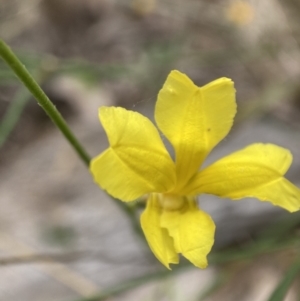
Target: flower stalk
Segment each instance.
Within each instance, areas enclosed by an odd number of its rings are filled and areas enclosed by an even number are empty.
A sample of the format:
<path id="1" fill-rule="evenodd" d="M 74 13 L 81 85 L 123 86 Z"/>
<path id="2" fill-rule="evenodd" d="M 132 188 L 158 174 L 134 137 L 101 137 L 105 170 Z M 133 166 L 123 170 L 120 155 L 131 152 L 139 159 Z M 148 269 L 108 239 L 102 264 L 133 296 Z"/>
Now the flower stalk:
<path id="1" fill-rule="evenodd" d="M 77 139 L 71 131 L 65 120 L 55 106 L 50 100 L 38 84 L 30 74 L 25 67 L 4 41 L 0 39 L 0 55 L 7 65 L 12 69 L 19 80 L 23 83 L 36 99 L 38 103 L 43 109 L 53 122 L 59 129 L 72 146 L 79 156 L 84 163 L 88 166 L 90 162 L 90 157 L 84 148 Z"/>
<path id="2" fill-rule="evenodd" d="M 62 133 L 73 148 L 80 158 L 85 164 L 88 168 L 91 160 L 90 157 L 84 148 L 72 132 L 65 120 L 57 109 L 25 67 L 13 52 L 10 48 L 4 41 L 0 39 L 0 55 L 7 65 L 12 69 L 14 73 L 17 77 L 25 86 L 31 93 L 42 108 Z M 129 218 L 131 221 L 133 229 L 137 232 L 138 235 L 142 235 L 141 229 L 139 228 L 139 224 L 135 216 L 135 213 L 133 209 L 127 207 L 127 205 L 122 203 L 115 199 L 111 198 L 118 206 Z"/>

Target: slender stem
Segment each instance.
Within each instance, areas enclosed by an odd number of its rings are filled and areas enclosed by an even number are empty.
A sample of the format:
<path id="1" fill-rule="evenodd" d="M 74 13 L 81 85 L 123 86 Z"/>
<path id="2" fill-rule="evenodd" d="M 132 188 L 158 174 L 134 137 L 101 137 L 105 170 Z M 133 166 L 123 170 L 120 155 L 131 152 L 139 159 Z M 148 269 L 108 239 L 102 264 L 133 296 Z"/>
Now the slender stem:
<path id="1" fill-rule="evenodd" d="M 0 56 L 14 72 L 19 79 L 27 88 L 29 90 L 46 113 L 67 139 L 79 156 L 84 163 L 88 166 L 91 160 L 84 148 L 79 142 L 72 132 L 64 119 L 54 105 L 47 96 L 38 84 L 30 74 L 25 67 L 16 56 L 3 40 L 0 39 Z M 127 207 L 127 205 L 122 203 L 118 200 L 112 198 L 116 203 L 130 219 L 132 223 L 133 228 L 139 235 L 143 237 L 142 233 L 135 215 L 135 211 Z"/>
<path id="2" fill-rule="evenodd" d="M 90 158 L 86 151 L 73 134 L 65 121 L 57 109 L 30 74 L 25 67 L 6 44 L 3 40 L 0 39 L 0 55 L 2 58 L 14 72 L 21 82 L 25 85 L 35 98 L 39 104 L 54 123 L 60 130 L 75 150 L 84 163 L 89 167 Z"/>

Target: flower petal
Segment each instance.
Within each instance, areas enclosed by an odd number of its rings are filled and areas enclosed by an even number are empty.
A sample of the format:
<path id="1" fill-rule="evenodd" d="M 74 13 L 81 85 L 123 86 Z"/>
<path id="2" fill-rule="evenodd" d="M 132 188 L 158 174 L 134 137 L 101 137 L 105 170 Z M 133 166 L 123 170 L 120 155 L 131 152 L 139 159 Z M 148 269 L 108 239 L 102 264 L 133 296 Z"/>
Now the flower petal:
<path id="1" fill-rule="evenodd" d="M 172 71 L 169 75 L 163 87 L 159 93 L 155 111 L 155 119 L 158 126 L 174 147 L 176 156 L 176 166 L 179 186 L 183 186 L 197 171 L 203 161 L 215 145 L 219 143 L 228 133 L 233 123 L 233 119 L 236 112 L 235 91 L 232 80 L 225 78 L 220 78 L 200 88 L 195 85 L 186 75 L 176 71 Z"/>
<path id="2" fill-rule="evenodd" d="M 147 206 L 145 210 L 141 216 L 141 225 L 145 235 L 148 243 L 152 251 L 159 261 L 169 269 L 170 269 L 169 264 L 172 263 L 177 264 L 179 261 L 178 255 L 175 251 L 172 238 L 168 234 L 167 230 L 160 227 L 161 208 L 158 200 L 155 194 L 151 194 L 147 202 Z"/>
<path id="3" fill-rule="evenodd" d="M 130 201 L 150 192 L 162 192 L 167 191 L 172 188 L 175 182 L 175 169 L 174 164 L 163 144 L 157 130 L 150 120 L 138 113 L 115 107 L 102 107 L 99 112 L 101 122 L 107 134 L 110 143 L 110 147 L 97 157 L 93 159 L 90 166 L 90 170 L 94 177 L 95 182 L 97 183 L 111 195 L 124 201 Z"/>
<path id="4" fill-rule="evenodd" d="M 247 197 L 255 197 L 262 201 L 269 201 L 274 205 L 279 206 L 291 212 L 297 211 L 300 207 L 300 190 L 285 178 L 283 176 L 291 165 L 292 159 L 292 155 L 287 149 L 271 144 L 264 144 L 256 143 L 223 158 L 201 171 L 192 181 L 191 185 L 188 189 L 190 194 L 194 194 L 205 193 L 217 195 L 221 197 L 227 197 L 235 200 Z"/>
<path id="5" fill-rule="evenodd" d="M 173 211 L 164 211 L 161 218 L 161 227 L 166 228 L 168 231 L 170 236 L 173 238 L 176 252 L 180 253 L 195 265 L 200 268 L 206 268 L 208 263 L 206 258 L 212 247 L 214 242 L 215 224 L 209 215 L 198 208 L 196 202 L 193 200 L 189 200 L 183 210 Z"/>

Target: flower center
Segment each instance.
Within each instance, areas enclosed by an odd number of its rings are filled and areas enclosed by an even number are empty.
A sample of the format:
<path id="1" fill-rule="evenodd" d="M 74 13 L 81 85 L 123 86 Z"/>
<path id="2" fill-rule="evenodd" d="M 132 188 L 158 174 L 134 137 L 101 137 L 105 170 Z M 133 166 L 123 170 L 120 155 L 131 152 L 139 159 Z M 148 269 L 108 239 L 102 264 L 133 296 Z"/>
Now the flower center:
<path id="1" fill-rule="evenodd" d="M 180 196 L 169 194 L 158 194 L 158 199 L 161 207 L 166 210 L 173 211 L 181 209 L 184 206 L 186 198 L 182 196 Z"/>

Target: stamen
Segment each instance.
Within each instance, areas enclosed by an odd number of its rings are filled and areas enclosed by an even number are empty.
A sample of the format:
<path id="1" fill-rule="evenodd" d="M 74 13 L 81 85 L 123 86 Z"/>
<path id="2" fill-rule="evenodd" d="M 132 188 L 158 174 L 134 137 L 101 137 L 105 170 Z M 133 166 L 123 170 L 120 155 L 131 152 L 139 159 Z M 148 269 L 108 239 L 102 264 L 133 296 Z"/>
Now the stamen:
<path id="1" fill-rule="evenodd" d="M 181 196 L 174 195 L 168 194 L 158 194 L 158 198 L 160 205 L 163 209 L 172 211 L 174 210 L 178 210 L 182 208 L 183 208 L 184 205 L 186 200 L 185 197 Z"/>

